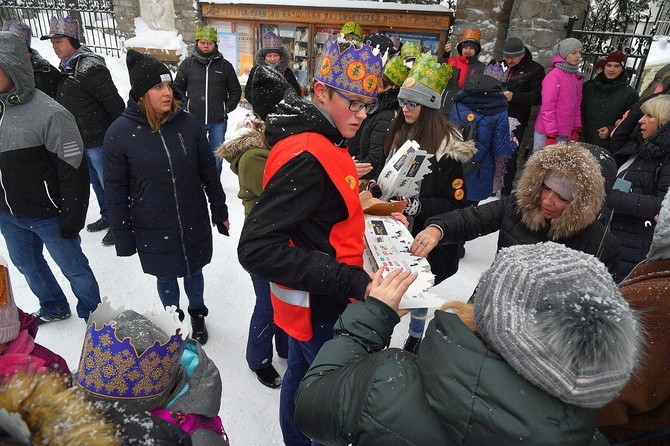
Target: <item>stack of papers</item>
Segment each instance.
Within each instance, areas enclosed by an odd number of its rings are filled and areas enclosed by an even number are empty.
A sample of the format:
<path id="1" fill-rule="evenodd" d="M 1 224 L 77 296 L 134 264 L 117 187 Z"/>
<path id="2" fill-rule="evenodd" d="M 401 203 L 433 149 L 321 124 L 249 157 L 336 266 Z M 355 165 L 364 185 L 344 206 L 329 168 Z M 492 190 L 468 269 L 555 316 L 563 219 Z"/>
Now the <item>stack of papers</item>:
<path id="1" fill-rule="evenodd" d="M 428 308 L 439 307 L 444 303 L 444 299 L 438 298 L 435 294 L 428 292 L 434 285 L 434 276 L 431 272 L 429 262 L 424 258 L 413 255 L 409 251 L 413 238 L 408 229 L 400 222 L 391 217 L 365 215 L 365 237 L 366 251 L 364 257 L 366 271 L 376 271 L 380 268 L 389 268 L 382 273 L 383 278 L 395 269 L 401 269 L 414 272 L 418 275 L 403 297 L 399 305 L 400 309 Z"/>

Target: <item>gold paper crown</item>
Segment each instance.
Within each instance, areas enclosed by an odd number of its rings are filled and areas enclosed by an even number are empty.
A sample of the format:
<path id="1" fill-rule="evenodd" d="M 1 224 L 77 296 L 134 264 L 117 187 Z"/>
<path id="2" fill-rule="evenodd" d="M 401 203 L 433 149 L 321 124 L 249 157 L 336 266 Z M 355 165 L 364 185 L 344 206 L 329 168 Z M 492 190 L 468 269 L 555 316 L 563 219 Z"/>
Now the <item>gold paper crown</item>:
<path id="1" fill-rule="evenodd" d="M 359 48 L 352 44 L 341 53 L 338 44 L 329 36 L 324 44 L 323 51 L 315 75 L 315 79 L 340 90 L 369 97 L 376 98 L 377 94 L 377 89 L 382 72 L 382 60 L 380 56 L 374 54 L 370 45 L 366 44 Z"/>
<path id="2" fill-rule="evenodd" d="M 405 81 L 405 86 L 411 88 L 410 83 L 418 82 L 428 87 L 441 95 L 451 77 L 453 70 L 452 64 L 440 64 L 435 56 L 430 55 L 430 53 L 423 53 L 417 57 L 413 64 L 408 77 Z"/>
<path id="3" fill-rule="evenodd" d="M 401 86 L 408 75 L 410 71 L 410 69 L 404 62 L 403 58 L 399 56 L 394 56 L 389 59 L 386 64 L 384 68 L 383 74 L 397 86 Z"/>

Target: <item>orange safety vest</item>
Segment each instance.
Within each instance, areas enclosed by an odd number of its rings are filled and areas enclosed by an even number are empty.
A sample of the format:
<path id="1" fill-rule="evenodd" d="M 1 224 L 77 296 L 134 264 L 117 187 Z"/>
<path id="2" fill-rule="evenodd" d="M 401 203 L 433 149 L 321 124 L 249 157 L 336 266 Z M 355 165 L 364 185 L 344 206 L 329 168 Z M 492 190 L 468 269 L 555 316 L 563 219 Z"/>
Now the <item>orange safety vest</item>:
<path id="1" fill-rule="evenodd" d="M 337 147 L 325 137 L 317 133 L 307 132 L 290 136 L 280 141 L 273 146 L 266 164 L 263 181 L 264 188 L 275 173 L 293 158 L 306 151 L 313 155 L 323 167 L 344 200 L 348 213 L 348 218 L 333 225 L 329 237 L 329 243 L 335 250 L 335 257 L 339 262 L 354 266 L 363 267 L 364 235 L 364 217 L 358 193 L 359 184 L 354 163 L 346 148 Z M 274 311 L 274 323 L 298 341 L 308 341 L 313 335 L 311 322 L 310 301 L 309 292 L 290 288 L 274 283 L 270 283 L 271 299 Z M 292 240 L 288 243 L 293 246 Z"/>

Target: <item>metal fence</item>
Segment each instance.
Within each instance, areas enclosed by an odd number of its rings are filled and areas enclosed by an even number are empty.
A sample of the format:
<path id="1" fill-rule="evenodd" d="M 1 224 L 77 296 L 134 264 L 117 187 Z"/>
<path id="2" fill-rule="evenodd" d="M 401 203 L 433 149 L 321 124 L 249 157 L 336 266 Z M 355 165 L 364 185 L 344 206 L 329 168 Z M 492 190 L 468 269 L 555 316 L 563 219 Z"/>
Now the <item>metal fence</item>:
<path id="1" fill-rule="evenodd" d="M 120 56 L 119 42 L 117 37 L 113 0 L 3 0 L 0 4 L 0 25 L 6 21 L 21 21 L 31 27 L 33 37 L 37 38 L 49 33 L 49 23 L 52 16 L 61 17 L 68 15 L 77 20 L 80 25 L 80 41 L 97 53 Z"/>
<path id="2" fill-rule="evenodd" d="M 592 76 L 595 63 L 600 59 L 617 50 L 624 52 L 628 56 L 627 69 L 629 73 L 630 85 L 637 89 L 641 81 L 642 74 L 653 38 L 653 34 L 641 34 L 617 32 L 611 32 L 583 29 L 574 29 L 577 17 L 570 17 L 567 25 L 569 37 L 574 37 L 580 40 L 584 47 L 583 55 L 580 64 L 580 69 L 588 79 Z M 647 31 L 648 26 L 644 25 L 643 32 Z M 651 33 L 655 32 L 652 28 Z"/>

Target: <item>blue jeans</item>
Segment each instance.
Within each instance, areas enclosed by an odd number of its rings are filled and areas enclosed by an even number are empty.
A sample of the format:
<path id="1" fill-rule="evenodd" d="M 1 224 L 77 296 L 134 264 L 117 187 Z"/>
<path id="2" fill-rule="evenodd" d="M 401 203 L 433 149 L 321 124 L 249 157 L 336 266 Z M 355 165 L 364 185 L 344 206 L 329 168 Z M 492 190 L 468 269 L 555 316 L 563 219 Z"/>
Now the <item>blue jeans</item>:
<path id="1" fill-rule="evenodd" d="M 426 308 L 419 308 L 411 310 L 410 315 L 410 319 L 409 328 L 408 332 L 410 336 L 417 338 L 422 338 L 425 329 L 426 317 L 428 309 Z"/>
<path id="2" fill-rule="evenodd" d="M 292 337 L 288 336 L 288 351 L 287 370 L 283 378 L 280 396 L 280 424 L 285 445 L 291 446 L 317 444 L 311 442 L 297 427 L 294 422 L 295 406 L 294 398 L 300 383 L 313 361 L 316 355 L 325 342 L 333 338 L 333 328 L 335 320 L 331 322 L 319 324 L 312 322 L 313 336 L 310 340 L 305 342 L 299 341 Z"/>
<path id="3" fill-rule="evenodd" d="M 203 130 L 207 133 L 209 144 L 213 153 L 225 140 L 225 135 L 227 128 L 227 121 L 222 122 L 213 124 L 206 124 L 202 125 Z M 222 159 L 215 156 L 216 165 L 217 171 L 220 177 L 222 170 Z"/>
<path id="4" fill-rule="evenodd" d="M 103 172 L 103 147 L 89 148 L 85 150 L 89 172 L 90 182 L 94 191 L 100 210 L 101 218 L 107 220 L 108 218 L 107 210 L 105 202 Z"/>
<path id="5" fill-rule="evenodd" d="M 204 298 L 204 279 L 201 268 L 189 277 L 183 277 L 184 288 L 189 301 L 188 310 L 198 310 L 205 309 Z M 173 305 L 180 309 L 180 293 L 178 283 L 176 277 L 157 277 L 157 286 L 159 297 L 164 307 Z"/>
<path id="6" fill-rule="evenodd" d="M 0 212 L 0 230 L 4 236 L 9 254 L 13 263 L 24 276 L 32 292 L 38 297 L 40 304 L 40 312 L 44 315 L 64 315 L 70 313 L 68 301 L 43 256 L 43 246 L 45 246 L 53 259 L 69 282 L 72 290 L 78 300 L 77 307 L 78 316 L 86 320 L 91 312 L 95 310 L 100 302 L 99 286 L 80 245 L 81 240 L 79 236 L 72 238 L 62 238 L 60 234 L 59 217 L 42 219 L 36 218 L 18 218 L 8 213 Z"/>
<path id="7" fill-rule="evenodd" d="M 273 352 L 272 351 L 273 346 L 272 341 L 274 337 L 277 354 L 281 357 L 288 357 L 288 335 L 274 324 L 274 314 L 270 296 L 270 286 L 268 280 L 252 275 L 251 276 L 256 298 L 255 306 L 251 318 L 249 329 L 249 333 L 246 350 L 246 359 L 250 368 L 254 370 L 269 367 L 272 363 Z"/>
<path id="8" fill-rule="evenodd" d="M 546 134 L 541 133 L 537 131 L 534 131 L 533 142 L 533 153 L 543 148 L 547 145 L 546 142 L 547 137 Z M 569 136 L 562 136 L 558 135 L 556 139 L 556 143 L 565 142 L 569 141 Z"/>

